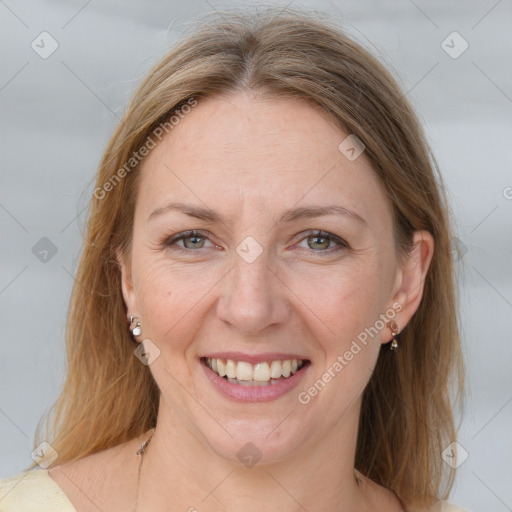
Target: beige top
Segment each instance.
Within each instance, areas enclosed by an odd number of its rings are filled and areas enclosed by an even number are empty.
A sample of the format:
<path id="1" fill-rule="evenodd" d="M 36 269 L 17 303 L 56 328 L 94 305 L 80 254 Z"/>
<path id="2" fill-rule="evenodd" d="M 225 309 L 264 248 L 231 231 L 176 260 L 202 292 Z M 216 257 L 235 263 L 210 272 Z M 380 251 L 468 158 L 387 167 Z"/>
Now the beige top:
<path id="1" fill-rule="evenodd" d="M 43 469 L 34 469 L 36 470 L 27 471 L 6 479 L 0 479 L 0 512 L 77 512 L 72 504 L 62 490 L 57 484 L 49 475 L 47 470 Z M 444 501 L 439 512 L 469 512 L 457 506 Z"/>

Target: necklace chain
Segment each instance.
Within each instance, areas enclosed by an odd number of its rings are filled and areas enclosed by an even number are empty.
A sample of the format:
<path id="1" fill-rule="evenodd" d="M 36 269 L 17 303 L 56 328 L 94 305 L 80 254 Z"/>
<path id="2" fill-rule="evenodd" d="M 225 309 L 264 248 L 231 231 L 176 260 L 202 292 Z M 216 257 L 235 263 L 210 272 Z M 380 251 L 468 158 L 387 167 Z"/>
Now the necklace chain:
<path id="1" fill-rule="evenodd" d="M 144 454 L 146 451 L 149 444 L 154 433 L 154 428 L 153 431 L 148 439 L 143 442 L 135 454 L 138 456 L 140 455 L 140 460 L 138 468 L 137 482 L 136 487 L 136 497 L 135 504 L 133 510 L 134 512 L 138 509 L 139 495 L 139 490 L 140 480 L 143 462 L 144 458 Z"/>
<path id="2" fill-rule="evenodd" d="M 136 487 L 136 498 L 134 507 L 133 512 L 137 511 L 139 499 L 139 490 L 141 474 L 144 459 L 144 455 L 149 445 L 153 435 L 155 429 L 151 429 L 153 430 L 150 435 L 149 438 L 144 441 L 140 446 L 136 453 L 136 457 L 140 455 L 140 460 L 138 468 L 137 482 Z M 357 486 L 360 488 L 361 480 L 354 471 L 354 474 Z"/>

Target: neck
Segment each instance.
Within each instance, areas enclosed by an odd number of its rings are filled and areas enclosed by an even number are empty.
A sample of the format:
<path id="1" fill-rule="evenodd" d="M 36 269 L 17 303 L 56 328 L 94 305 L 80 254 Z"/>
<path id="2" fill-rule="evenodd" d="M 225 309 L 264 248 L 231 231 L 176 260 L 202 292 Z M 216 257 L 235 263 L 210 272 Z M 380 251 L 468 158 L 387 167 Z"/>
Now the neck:
<path id="1" fill-rule="evenodd" d="M 332 439 L 324 439 L 319 443 L 305 444 L 284 460 L 246 467 L 237 461 L 226 460 L 218 456 L 205 441 L 185 426 L 182 420 L 161 402 L 157 425 L 144 457 L 140 480 L 138 510 L 168 510 L 171 503 L 174 510 L 210 512 L 261 511 L 262 502 L 272 505 L 272 509 L 287 512 L 295 512 L 301 510 L 334 510 L 342 512 L 369 510 L 363 486 L 359 487 L 353 468 L 357 435 L 357 419 L 359 408 L 355 407 L 351 414 L 347 414 Z"/>

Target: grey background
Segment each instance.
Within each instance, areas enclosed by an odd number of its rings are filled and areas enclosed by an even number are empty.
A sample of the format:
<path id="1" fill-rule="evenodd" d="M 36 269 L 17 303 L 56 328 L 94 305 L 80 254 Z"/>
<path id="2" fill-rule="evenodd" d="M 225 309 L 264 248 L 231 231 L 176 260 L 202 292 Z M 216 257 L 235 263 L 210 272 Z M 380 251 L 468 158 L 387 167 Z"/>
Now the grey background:
<path id="1" fill-rule="evenodd" d="M 1 162 L 0 215 L 1 235 L 0 300 L 2 347 L 0 362 L 0 478 L 15 474 L 29 465 L 35 426 L 57 396 L 65 371 L 64 332 L 66 312 L 81 242 L 82 212 L 92 191 L 91 181 L 104 147 L 136 84 L 199 14 L 240 4 L 194 1 L 28 1 L 0 0 L 0 117 Z M 451 501 L 475 511 L 512 511 L 511 431 L 512 407 L 510 322 L 512 304 L 511 259 L 512 179 L 512 77 L 510 71 L 512 51 L 512 3 L 508 0 L 443 2 L 414 0 L 329 2 L 318 0 L 290 4 L 322 10 L 337 18 L 346 31 L 376 54 L 396 73 L 421 117 L 442 170 L 450 198 L 463 257 L 458 264 L 461 274 L 461 323 L 468 374 L 468 397 L 463 415 L 459 442 L 470 455 L 461 466 Z M 440 43 L 455 30 L 470 44 L 467 50 L 455 60 L 444 51 Z M 51 56 L 43 60 L 30 46 L 43 30 L 49 32 L 59 45 Z M 45 260 L 40 248 L 49 250 Z M 46 236 L 58 251 L 43 240 Z"/>

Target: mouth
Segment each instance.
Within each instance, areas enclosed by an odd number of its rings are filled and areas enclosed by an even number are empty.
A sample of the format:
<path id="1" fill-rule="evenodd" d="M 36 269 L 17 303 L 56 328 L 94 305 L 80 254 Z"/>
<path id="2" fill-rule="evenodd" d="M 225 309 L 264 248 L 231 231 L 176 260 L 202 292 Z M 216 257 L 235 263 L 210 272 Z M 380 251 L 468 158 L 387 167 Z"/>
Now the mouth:
<path id="1" fill-rule="evenodd" d="M 233 385 L 249 387 L 255 387 L 274 386 L 290 379 L 295 375 L 303 372 L 306 367 L 310 365 L 309 359 L 293 359 L 264 361 L 253 363 L 246 361 L 213 357 L 202 357 L 200 362 L 218 376 Z"/>

